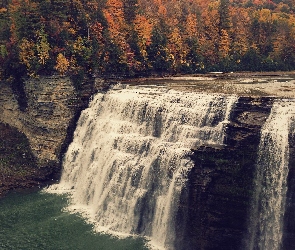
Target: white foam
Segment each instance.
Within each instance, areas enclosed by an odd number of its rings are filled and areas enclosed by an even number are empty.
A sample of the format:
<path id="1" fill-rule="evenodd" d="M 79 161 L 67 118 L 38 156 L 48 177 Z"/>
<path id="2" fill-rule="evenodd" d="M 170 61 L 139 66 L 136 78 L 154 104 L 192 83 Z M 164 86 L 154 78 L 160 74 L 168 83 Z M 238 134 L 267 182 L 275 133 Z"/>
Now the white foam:
<path id="1" fill-rule="evenodd" d="M 181 191 L 187 181 L 187 175 L 193 166 L 193 162 L 189 159 L 190 149 L 205 143 L 222 145 L 231 109 L 238 97 L 190 93 L 186 93 L 160 88 L 127 88 L 112 90 L 105 94 L 96 94 L 88 109 L 82 111 L 75 133 L 74 139 L 69 148 L 64 160 L 64 166 L 60 184 L 49 189 L 64 192 L 70 192 L 72 205 L 68 208 L 75 212 L 79 211 L 94 225 L 97 230 L 122 235 L 132 235 L 137 234 L 145 236 L 151 240 L 153 246 L 160 249 L 173 249 L 175 237 L 175 216 Z"/>

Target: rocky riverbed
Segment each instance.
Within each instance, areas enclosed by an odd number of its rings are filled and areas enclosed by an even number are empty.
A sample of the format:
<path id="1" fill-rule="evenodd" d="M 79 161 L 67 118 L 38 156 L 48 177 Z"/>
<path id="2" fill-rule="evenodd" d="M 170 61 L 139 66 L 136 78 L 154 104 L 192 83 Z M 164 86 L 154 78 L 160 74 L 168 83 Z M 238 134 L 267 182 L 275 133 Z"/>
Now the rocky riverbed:
<path id="1" fill-rule="evenodd" d="M 295 72 L 273 72 L 261 73 L 263 72 L 255 73 L 228 73 L 214 72 L 204 75 L 184 76 L 146 79 L 147 78 L 139 79 L 133 79 L 124 82 L 130 86 L 137 85 L 141 85 L 154 86 L 164 85 L 167 87 L 184 91 L 191 91 L 213 93 L 218 93 L 233 94 L 241 96 L 249 96 L 254 97 L 269 96 L 285 98 L 295 98 Z"/>

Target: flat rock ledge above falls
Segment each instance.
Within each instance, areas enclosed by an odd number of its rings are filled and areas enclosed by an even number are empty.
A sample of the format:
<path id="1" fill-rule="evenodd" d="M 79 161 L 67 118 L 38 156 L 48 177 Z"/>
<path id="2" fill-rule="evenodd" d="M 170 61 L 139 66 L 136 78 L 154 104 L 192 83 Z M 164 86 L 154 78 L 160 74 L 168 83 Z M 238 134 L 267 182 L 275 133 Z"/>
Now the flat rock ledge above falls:
<path id="1" fill-rule="evenodd" d="M 159 78 L 144 78 L 129 80 L 125 82 L 131 86 L 144 85 L 149 86 L 151 85 L 156 86 L 160 86 L 164 85 L 170 88 L 183 91 L 214 93 L 229 94 L 234 94 L 240 96 L 263 97 L 295 98 L 295 72 L 260 72 L 256 73 L 235 73 L 213 74 L 188 76 Z"/>

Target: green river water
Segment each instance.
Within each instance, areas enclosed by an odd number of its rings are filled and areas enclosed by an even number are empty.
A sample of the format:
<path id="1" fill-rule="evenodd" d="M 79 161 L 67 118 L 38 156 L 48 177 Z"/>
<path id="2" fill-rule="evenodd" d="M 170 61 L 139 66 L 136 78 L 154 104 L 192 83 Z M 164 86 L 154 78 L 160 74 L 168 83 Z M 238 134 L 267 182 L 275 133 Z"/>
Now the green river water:
<path id="1" fill-rule="evenodd" d="M 4 198 L 0 199 L 0 249 L 4 250 L 80 250 L 141 250 L 146 249 L 144 240 L 139 238 L 134 238 L 120 239 L 103 234 L 94 233 L 92 226 L 88 224 L 79 216 L 64 211 L 68 201 L 66 196 L 51 194 L 40 192 L 25 194 L 11 194 Z"/>

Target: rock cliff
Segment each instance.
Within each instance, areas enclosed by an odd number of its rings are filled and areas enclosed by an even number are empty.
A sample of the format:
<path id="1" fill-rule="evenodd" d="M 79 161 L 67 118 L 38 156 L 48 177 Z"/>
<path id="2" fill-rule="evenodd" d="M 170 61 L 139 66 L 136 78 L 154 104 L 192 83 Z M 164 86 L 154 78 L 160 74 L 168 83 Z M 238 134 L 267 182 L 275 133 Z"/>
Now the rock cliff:
<path id="1" fill-rule="evenodd" d="M 275 96 L 267 96 L 268 93 L 251 97 L 243 92 L 240 97 L 230 117 L 230 122 L 227 128 L 225 144 L 221 147 L 204 146 L 194 149 L 192 157 L 195 165 L 190 174 L 188 185 L 182 192 L 180 205 L 177 217 L 177 236 L 176 249 L 200 249 L 204 250 L 215 249 L 243 249 L 245 236 L 247 229 L 251 199 L 253 192 L 253 182 L 261 129 L 269 115 Z M 14 188 L 24 188 L 42 185 L 50 180 L 58 180 L 61 167 L 62 156 L 71 140 L 80 111 L 86 106 L 90 96 L 100 88 L 99 84 L 86 85 L 78 93 L 74 88 L 69 78 L 49 77 L 27 81 L 25 85 L 25 91 L 28 101 L 25 109 L 21 109 L 9 86 L 3 83 L 0 84 L 0 175 L 0 194 Z M 290 137 L 290 167 L 288 179 L 287 207 L 285 215 L 283 249 L 289 249 L 294 248 L 295 237 L 294 218 L 295 204 L 294 192 L 295 160 L 294 156 L 295 138 L 293 133 Z M 288 98 L 292 98 L 294 94 L 294 82 L 290 82 L 287 92 L 279 86 L 283 94 L 288 93 Z M 193 85 L 193 91 L 209 91 L 212 87 L 212 81 L 205 87 L 200 79 L 202 89 L 198 90 L 198 85 Z M 220 89 L 227 89 L 222 84 Z M 232 85 L 236 88 L 245 83 L 238 85 Z M 175 88 L 184 85 L 178 84 Z"/>
<path id="2" fill-rule="evenodd" d="M 230 117 L 230 123 L 227 130 L 226 144 L 221 148 L 203 147 L 195 150 L 192 158 L 195 162 L 195 166 L 189 176 L 189 184 L 182 194 L 181 205 L 178 215 L 178 220 L 186 223 L 177 223 L 182 226 L 176 231 L 179 233 L 177 249 L 193 249 L 189 247 L 195 245 L 195 249 L 242 249 L 244 235 L 247 230 L 247 220 L 253 188 L 253 177 L 255 170 L 255 164 L 260 137 L 261 128 L 269 115 L 272 103 L 272 98 L 260 98 L 240 97 L 238 102 Z M 182 234 L 186 238 L 181 238 Z"/>
<path id="3" fill-rule="evenodd" d="M 11 189 L 44 185 L 45 182 L 58 180 L 61 167 L 61 161 L 62 153 L 65 151 L 75 127 L 75 123 L 82 109 L 87 106 L 89 98 L 95 91 L 93 83 L 83 83 L 80 90 L 76 91 L 70 79 L 66 77 L 43 77 L 39 79 L 26 80 L 24 88 L 27 100 L 26 107 L 20 107 L 9 85 L 2 82 L 0 85 L 0 127 L 2 143 L 0 146 L 0 195 Z M 20 170 L 15 166 L 26 166 Z M 26 155 L 20 158 L 19 155 Z M 25 163 L 23 158 L 27 159 Z"/>

